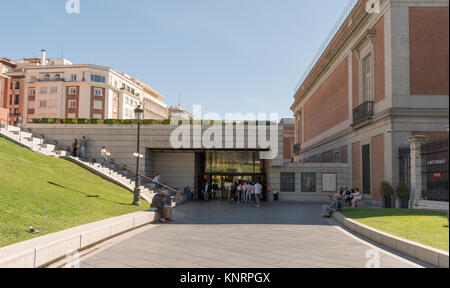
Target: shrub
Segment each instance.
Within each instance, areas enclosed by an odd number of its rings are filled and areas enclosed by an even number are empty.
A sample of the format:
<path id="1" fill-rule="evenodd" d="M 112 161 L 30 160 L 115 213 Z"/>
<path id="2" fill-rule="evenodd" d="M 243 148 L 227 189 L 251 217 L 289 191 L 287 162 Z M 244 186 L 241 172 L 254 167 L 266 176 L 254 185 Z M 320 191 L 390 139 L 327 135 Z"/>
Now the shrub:
<path id="1" fill-rule="evenodd" d="M 123 124 L 122 120 L 118 119 L 106 119 L 105 121 L 104 119 L 104 124 L 112 125 L 115 124 Z"/>
<path id="2" fill-rule="evenodd" d="M 395 195 L 400 199 L 409 199 L 410 197 L 410 191 L 406 184 L 403 182 L 399 182 L 395 189 Z"/>
<path id="3" fill-rule="evenodd" d="M 44 124 L 48 124 L 51 123 L 49 118 L 42 118 L 41 120 L 40 118 L 40 123 Z"/>
<path id="4" fill-rule="evenodd" d="M 157 122 L 155 120 L 147 119 L 145 120 L 144 121 L 143 119 L 142 124 L 147 125 L 153 125 Z"/>
<path id="5" fill-rule="evenodd" d="M 77 122 L 77 124 L 89 124 L 90 120 L 88 119 L 78 119 Z"/>
<path id="6" fill-rule="evenodd" d="M 61 119 L 57 118 L 53 118 L 52 121 L 53 124 L 60 124 L 64 122 L 63 119 L 61 122 Z"/>
<path id="7" fill-rule="evenodd" d="M 102 119 L 91 119 L 90 122 L 90 124 L 104 124 L 104 120 Z"/>
<path id="8" fill-rule="evenodd" d="M 381 186 L 379 192 L 382 196 L 386 197 L 390 197 L 393 196 L 394 192 L 393 188 L 391 184 L 385 181 L 381 183 Z"/>
<path id="9" fill-rule="evenodd" d="M 41 119 L 32 119 L 32 123 L 38 123 L 36 124 L 41 123 Z"/>
<path id="10" fill-rule="evenodd" d="M 66 119 L 62 120 L 64 123 L 65 124 L 77 124 L 77 119 Z"/>

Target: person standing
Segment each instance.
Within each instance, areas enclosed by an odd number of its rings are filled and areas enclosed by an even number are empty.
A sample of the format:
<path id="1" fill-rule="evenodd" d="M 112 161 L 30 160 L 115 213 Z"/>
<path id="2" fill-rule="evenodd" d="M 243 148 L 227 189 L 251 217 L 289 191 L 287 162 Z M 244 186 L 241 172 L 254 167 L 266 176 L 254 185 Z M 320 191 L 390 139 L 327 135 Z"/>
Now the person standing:
<path id="1" fill-rule="evenodd" d="M 262 185 L 258 182 L 260 181 L 257 181 L 254 187 L 255 195 L 256 207 L 259 208 L 260 208 L 260 200 L 262 199 L 260 199 L 262 192 Z"/>
<path id="2" fill-rule="evenodd" d="M 102 150 L 101 151 L 102 165 L 105 166 L 107 165 L 108 155 L 110 155 L 110 153 L 108 151 L 106 146 L 103 146 Z"/>
<path id="3" fill-rule="evenodd" d="M 73 157 L 77 157 L 78 145 L 78 140 L 76 139 L 74 139 L 74 141 L 72 145 L 72 153 Z"/>
<path id="4" fill-rule="evenodd" d="M 86 159 L 87 158 L 86 156 L 87 140 L 85 136 L 83 136 L 80 142 L 81 153 L 81 157 L 82 159 Z"/>
<path id="5" fill-rule="evenodd" d="M 237 202 L 240 202 L 242 198 L 241 199 L 242 186 L 240 182 L 237 182 L 236 186 L 237 192 L 236 191 Z"/>
<path id="6" fill-rule="evenodd" d="M 203 190 L 204 200 L 207 201 L 209 200 L 209 184 L 206 180 L 205 185 Z"/>

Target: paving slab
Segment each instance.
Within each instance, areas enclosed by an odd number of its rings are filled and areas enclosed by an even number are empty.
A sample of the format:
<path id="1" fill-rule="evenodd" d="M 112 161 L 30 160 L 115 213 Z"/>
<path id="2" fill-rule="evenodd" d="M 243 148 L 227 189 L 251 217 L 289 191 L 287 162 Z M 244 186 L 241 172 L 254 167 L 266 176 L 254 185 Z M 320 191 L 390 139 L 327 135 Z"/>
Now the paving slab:
<path id="1" fill-rule="evenodd" d="M 176 221 L 172 224 L 165 224 L 141 233 L 105 249 L 83 261 L 81 267 L 86 268 L 108 268 L 122 266 L 145 268 L 165 267 L 176 268 L 325 268 L 365 268 L 374 250 L 379 256 L 380 267 L 397 268 L 420 268 L 423 263 L 392 253 L 381 246 L 376 246 L 350 233 L 320 216 L 322 204 L 284 203 L 265 204 L 259 209 L 252 206 L 223 201 L 212 201 L 210 202 L 189 202 L 177 208 L 175 215 Z"/>

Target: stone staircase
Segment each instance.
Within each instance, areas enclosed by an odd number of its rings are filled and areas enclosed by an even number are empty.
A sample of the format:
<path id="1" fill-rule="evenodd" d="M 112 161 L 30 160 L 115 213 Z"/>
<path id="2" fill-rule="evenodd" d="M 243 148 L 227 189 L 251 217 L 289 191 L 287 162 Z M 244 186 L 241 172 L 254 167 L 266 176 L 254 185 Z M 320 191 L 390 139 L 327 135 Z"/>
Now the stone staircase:
<path id="1" fill-rule="evenodd" d="M 12 126 L 0 126 L 0 137 L 3 137 L 19 145 L 46 156 L 62 158 L 68 160 L 93 173 L 103 178 L 108 181 L 120 186 L 132 192 L 134 191 L 135 185 L 135 173 L 129 169 L 121 165 L 112 163 L 107 166 L 104 166 L 94 160 L 89 161 L 78 157 L 74 157 L 70 155 L 70 147 L 59 147 L 56 142 L 49 141 L 42 135 L 38 137 L 29 132 L 23 131 L 18 127 Z M 150 203 L 155 194 L 154 184 L 148 179 L 143 177 L 140 188 L 141 190 L 141 198 Z M 176 193 L 167 189 L 161 189 L 161 192 L 166 192 L 170 197 L 173 206 L 175 206 L 177 197 Z M 186 196 L 182 195 L 180 197 L 180 203 L 187 201 Z"/>
<path id="2" fill-rule="evenodd" d="M 69 156 L 61 157 L 72 162 L 111 182 L 120 186 L 132 192 L 134 191 L 135 185 L 135 180 L 134 182 L 135 175 L 128 170 L 124 169 L 117 165 L 110 164 L 106 167 L 99 163 L 82 159 L 68 155 Z M 154 188 L 152 184 L 146 184 L 140 186 L 141 192 L 141 198 L 150 203 L 155 194 Z"/>
<path id="3" fill-rule="evenodd" d="M 64 157 L 69 154 L 68 147 L 59 147 L 56 142 L 53 142 L 44 138 L 43 136 L 35 136 L 31 133 L 23 131 L 18 127 L 7 125 L 9 126 L 0 126 L 0 135 L 9 140 L 15 143 L 38 153 L 42 154 L 46 156 L 59 157 Z"/>

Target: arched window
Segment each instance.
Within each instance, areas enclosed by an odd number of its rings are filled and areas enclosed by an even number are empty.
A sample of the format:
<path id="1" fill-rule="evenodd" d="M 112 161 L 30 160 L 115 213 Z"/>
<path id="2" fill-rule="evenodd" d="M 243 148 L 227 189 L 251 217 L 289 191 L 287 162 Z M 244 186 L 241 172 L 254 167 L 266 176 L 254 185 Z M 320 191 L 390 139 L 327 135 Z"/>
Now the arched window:
<path id="1" fill-rule="evenodd" d="M 44 80 L 49 80 L 50 78 L 50 74 L 45 74 L 44 76 Z"/>
<path id="2" fill-rule="evenodd" d="M 60 74 L 55 74 L 55 80 L 60 80 L 61 78 Z"/>

